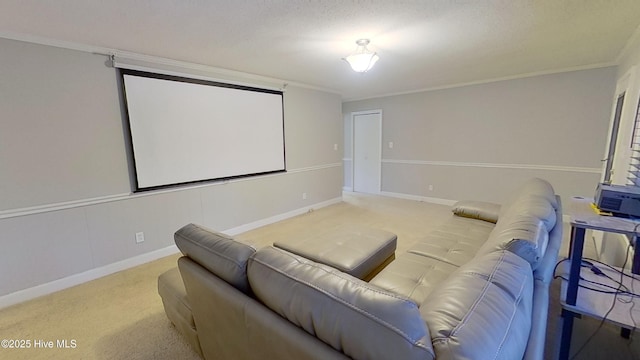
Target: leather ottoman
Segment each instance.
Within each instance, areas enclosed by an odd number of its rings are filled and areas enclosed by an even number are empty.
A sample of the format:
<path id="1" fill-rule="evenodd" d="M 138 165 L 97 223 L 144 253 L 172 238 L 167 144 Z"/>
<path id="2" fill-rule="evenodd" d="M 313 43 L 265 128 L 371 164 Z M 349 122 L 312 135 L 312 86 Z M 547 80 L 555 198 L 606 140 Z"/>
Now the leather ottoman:
<path id="1" fill-rule="evenodd" d="M 328 265 L 347 273 L 362 280 L 369 281 L 382 269 L 395 258 L 395 251 L 397 243 L 397 235 L 386 231 L 353 225 L 346 225 L 319 232 L 315 232 L 302 239 L 287 239 L 274 242 L 274 246 L 314 261 Z"/>

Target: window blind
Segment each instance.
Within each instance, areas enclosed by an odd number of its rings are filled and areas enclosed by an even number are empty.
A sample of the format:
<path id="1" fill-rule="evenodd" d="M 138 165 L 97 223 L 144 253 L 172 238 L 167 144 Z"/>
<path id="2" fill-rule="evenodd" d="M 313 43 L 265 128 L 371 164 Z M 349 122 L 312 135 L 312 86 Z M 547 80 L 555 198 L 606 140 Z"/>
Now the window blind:
<path id="1" fill-rule="evenodd" d="M 627 185 L 636 186 L 640 186 L 640 100 L 638 103 L 638 107 L 636 111 L 636 116 L 634 121 L 632 137 L 630 146 L 631 148 L 631 152 L 629 162 L 629 166 L 627 178 Z"/>

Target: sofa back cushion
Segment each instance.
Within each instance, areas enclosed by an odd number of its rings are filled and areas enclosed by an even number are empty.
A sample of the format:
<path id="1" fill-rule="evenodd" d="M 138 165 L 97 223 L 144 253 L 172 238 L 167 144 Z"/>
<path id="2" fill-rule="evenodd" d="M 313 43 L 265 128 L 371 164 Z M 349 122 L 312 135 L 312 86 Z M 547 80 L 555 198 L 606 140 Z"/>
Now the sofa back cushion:
<path id="1" fill-rule="evenodd" d="M 532 195 L 545 199 L 554 209 L 558 207 L 557 199 L 553 188 L 550 183 L 545 180 L 537 178 L 531 178 L 509 195 L 508 200 L 503 203 L 498 216 L 501 217 L 505 214 L 512 211 L 511 210 L 512 205 L 518 203 L 520 198 Z M 551 227 L 547 229 L 551 231 Z"/>
<path id="2" fill-rule="evenodd" d="M 508 212 L 502 215 L 502 218 L 513 216 L 526 215 L 534 216 L 543 222 L 547 231 L 551 231 L 558 221 L 555 209 L 557 208 L 557 199 L 555 206 L 544 197 L 533 194 L 524 194 L 510 204 Z"/>
<path id="3" fill-rule="evenodd" d="M 532 320 L 533 278 L 529 263 L 509 251 L 499 251 L 477 257 L 458 269 L 446 280 L 433 290 L 420 307 L 420 312 L 427 323 L 432 339 L 437 360 L 470 359 L 500 359 L 505 360 L 522 359 L 527 346 Z"/>
<path id="4" fill-rule="evenodd" d="M 479 250 L 477 254 L 485 254 L 494 251 L 507 250 L 519 256 L 528 262 L 532 270 L 536 270 L 546 251 L 549 239 L 549 234 L 542 220 L 535 216 L 527 215 L 514 214 L 500 220 L 489 236 L 487 240 Z"/>
<path id="5" fill-rule="evenodd" d="M 496 225 L 485 244 L 479 249 L 478 254 L 485 254 L 491 251 L 505 249 L 517 254 L 530 263 L 533 270 L 537 269 L 546 252 L 549 239 L 549 233 L 562 221 L 558 219 L 558 211 L 560 204 L 550 184 L 545 180 L 534 178 L 528 181 L 510 196 L 509 200 L 502 205 Z"/>
<path id="6" fill-rule="evenodd" d="M 250 289 L 247 277 L 247 262 L 249 257 L 254 254 L 256 250 L 251 246 L 236 241 L 224 234 L 210 230 L 195 224 L 188 224 L 177 231 L 174 235 L 174 239 L 177 246 L 184 255 L 192 259 L 208 270 L 227 282 L 245 293 L 250 293 Z"/>
<path id="7" fill-rule="evenodd" d="M 272 310 L 339 351 L 354 359 L 416 359 L 429 360 L 434 358 L 433 350 L 428 330 L 420 315 L 417 305 L 405 297 L 383 290 L 335 269 L 273 247 L 268 247 L 259 250 L 248 262 L 248 278 L 255 296 Z"/>
<path id="8" fill-rule="evenodd" d="M 550 284 L 553 279 L 555 267 L 558 258 L 560 247 L 562 246 L 563 236 L 563 228 L 562 223 L 560 223 L 549 232 L 549 240 L 545 254 L 541 260 L 538 267 L 534 272 L 534 278 L 541 281 L 546 284 Z M 561 221 L 562 217 L 562 209 L 561 200 L 558 196 L 558 202 L 559 206 L 556 210 L 556 217 Z"/>

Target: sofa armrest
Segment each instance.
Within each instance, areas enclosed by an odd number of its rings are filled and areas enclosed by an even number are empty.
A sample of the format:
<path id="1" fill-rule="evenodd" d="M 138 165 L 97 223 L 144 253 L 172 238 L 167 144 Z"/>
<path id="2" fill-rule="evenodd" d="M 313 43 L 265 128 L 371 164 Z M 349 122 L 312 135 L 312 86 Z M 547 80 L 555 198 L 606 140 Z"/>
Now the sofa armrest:
<path id="1" fill-rule="evenodd" d="M 309 333 L 315 336 L 339 351 L 354 359 L 399 359 L 434 360 L 434 355 L 429 333 L 416 304 L 407 298 L 376 287 L 331 267 L 320 264 L 277 248 L 267 247 L 258 251 L 249 260 L 248 275 L 251 286 L 257 298 L 274 311 Z"/>
<path id="2" fill-rule="evenodd" d="M 453 213 L 458 216 L 471 218 L 485 221 L 495 223 L 498 221 L 498 216 L 501 208 L 500 204 L 488 202 L 478 201 L 462 200 L 453 205 L 452 210 Z"/>
<path id="3" fill-rule="evenodd" d="M 174 235 L 175 243 L 182 253 L 201 265 L 205 268 L 245 293 L 249 293 L 250 289 L 246 274 L 247 260 L 256 251 L 253 247 L 236 241 L 224 234 L 210 230 L 195 224 L 188 224 L 177 231 Z"/>
<path id="4" fill-rule="evenodd" d="M 204 359 L 245 359 L 249 360 L 264 359 L 295 360 L 303 359 L 314 360 L 347 360 L 347 357 L 275 313 L 253 298 L 245 294 L 232 285 L 216 276 L 187 256 L 178 259 L 178 264 L 190 302 Z"/>

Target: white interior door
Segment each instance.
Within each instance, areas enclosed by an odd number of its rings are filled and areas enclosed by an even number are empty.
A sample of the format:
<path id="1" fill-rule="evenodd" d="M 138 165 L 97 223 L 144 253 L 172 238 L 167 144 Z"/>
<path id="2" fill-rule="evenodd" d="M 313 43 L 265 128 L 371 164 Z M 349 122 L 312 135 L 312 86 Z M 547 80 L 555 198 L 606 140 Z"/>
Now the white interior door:
<path id="1" fill-rule="evenodd" d="M 376 111 L 372 112 L 358 112 L 352 114 L 353 124 L 353 190 L 356 192 L 373 193 L 379 193 L 381 188 L 381 120 L 382 118 L 381 111 Z"/>

